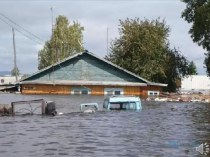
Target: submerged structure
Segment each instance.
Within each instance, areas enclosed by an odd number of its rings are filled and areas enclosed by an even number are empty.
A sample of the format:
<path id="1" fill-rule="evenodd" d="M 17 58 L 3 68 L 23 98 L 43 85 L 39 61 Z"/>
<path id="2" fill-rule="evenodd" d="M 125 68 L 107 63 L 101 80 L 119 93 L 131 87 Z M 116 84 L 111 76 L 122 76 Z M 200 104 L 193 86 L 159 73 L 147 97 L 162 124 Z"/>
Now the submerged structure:
<path id="1" fill-rule="evenodd" d="M 141 102 L 140 98 L 135 96 L 113 96 L 105 99 L 103 104 L 103 108 L 109 110 L 138 110 L 142 109 Z"/>
<path id="2" fill-rule="evenodd" d="M 81 111 L 85 113 L 92 113 L 99 110 L 99 106 L 98 103 L 82 103 L 84 104 L 80 104 L 80 111 Z"/>
<path id="3" fill-rule="evenodd" d="M 11 115 L 13 115 L 13 116 L 18 114 L 21 115 L 28 114 L 32 115 L 38 112 L 38 114 L 47 115 L 51 115 L 55 116 L 57 114 L 56 109 L 55 102 L 51 101 L 47 101 L 47 102 L 43 99 L 36 99 L 38 100 L 33 100 L 21 101 L 11 102 Z"/>
<path id="4" fill-rule="evenodd" d="M 126 70 L 106 60 L 96 56 L 95 54 L 85 51 L 86 52 L 76 54 L 64 60 L 43 69 L 20 81 L 21 91 L 24 94 L 69 94 L 76 95 L 74 94 L 91 95 L 135 95 L 139 96 L 158 95 L 162 88 L 168 85 L 164 84 L 151 82 L 138 76 L 133 73 Z"/>

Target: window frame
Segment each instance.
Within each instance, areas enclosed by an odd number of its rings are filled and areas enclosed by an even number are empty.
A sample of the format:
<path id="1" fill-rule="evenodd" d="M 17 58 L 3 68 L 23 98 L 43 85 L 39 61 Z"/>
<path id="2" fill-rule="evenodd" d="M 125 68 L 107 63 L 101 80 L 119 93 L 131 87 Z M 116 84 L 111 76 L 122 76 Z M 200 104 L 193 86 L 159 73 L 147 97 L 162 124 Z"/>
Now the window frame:
<path id="1" fill-rule="evenodd" d="M 71 90 L 71 95 L 90 95 L 91 93 L 91 89 L 90 88 L 80 87 L 72 87 Z"/>

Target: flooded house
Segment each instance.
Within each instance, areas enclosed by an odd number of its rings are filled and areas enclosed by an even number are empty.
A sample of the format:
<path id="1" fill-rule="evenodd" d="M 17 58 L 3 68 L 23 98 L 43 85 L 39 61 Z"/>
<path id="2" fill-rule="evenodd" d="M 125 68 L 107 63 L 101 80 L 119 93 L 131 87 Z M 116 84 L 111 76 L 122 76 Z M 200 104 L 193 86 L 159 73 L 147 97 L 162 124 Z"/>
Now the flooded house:
<path id="1" fill-rule="evenodd" d="M 99 57 L 92 53 L 86 51 L 86 52 L 76 54 L 67 58 L 64 60 L 43 69 L 20 81 L 21 91 L 24 94 L 55 94 L 90 95 L 135 95 L 139 96 L 158 95 L 164 86 L 168 86 L 165 84 L 151 82 L 108 61 Z"/>

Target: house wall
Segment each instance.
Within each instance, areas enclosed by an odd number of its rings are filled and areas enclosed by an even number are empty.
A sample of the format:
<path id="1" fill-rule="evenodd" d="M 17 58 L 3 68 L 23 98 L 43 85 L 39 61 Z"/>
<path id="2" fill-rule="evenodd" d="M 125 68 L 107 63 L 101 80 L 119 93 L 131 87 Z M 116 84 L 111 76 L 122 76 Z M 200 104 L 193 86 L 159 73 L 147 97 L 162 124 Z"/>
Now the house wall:
<path id="1" fill-rule="evenodd" d="M 22 94 L 70 94 L 69 86 L 61 85 L 22 85 L 21 88 Z"/>
<path id="2" fill-rule="evenodd" d="M 143 94 L 142 92 L 142 88 L 144 87 L 138 87 L 130 86 L 132 87 L 126 86 L 124 89 L 124 94 L 127 95 L 138 95 L 139 96 Z"/>
<path id="3" fill-rule="evenodd" d="M 148 91 L 157 91 L 161 92 L 162 91 L 162 87 L 158 86 L 150 86 L 152 85 L 140 88 L 142 89 L 142 96 L 145 98 L 149 97 L 148 96 Z"/>
<path id="4" fill-rule="evenodd" d="M 123 88 L 124 94 L 125 95 L 135 95 L 143 97 L 147 97 L 148 93 L 148 91 L 161 91 L 161 88 L 156 86 L 139 87 L 131 86 L 121 87 L 123 86 L 96 86 L 92 85 L 86 86 L 80 86 L 62 85 L 22 85 L 21 90 L 23 95 L 24 94 L 59 94 L 70 95 L 73 89 L 78 88 L 83 88 L 90 89 L 91 91 L 91 95 L 104 95 L 104 89 L 107 88 Z"/>

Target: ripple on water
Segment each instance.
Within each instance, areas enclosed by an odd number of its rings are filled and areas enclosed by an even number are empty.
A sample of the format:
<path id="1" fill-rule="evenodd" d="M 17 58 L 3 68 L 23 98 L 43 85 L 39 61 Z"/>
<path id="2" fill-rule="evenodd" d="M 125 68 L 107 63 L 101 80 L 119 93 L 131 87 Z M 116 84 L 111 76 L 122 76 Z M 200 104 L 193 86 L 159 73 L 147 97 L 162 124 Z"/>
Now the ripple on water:
<path id="1" fill-rule="evenodd" d="M 38 147 L 46 145 L 46 143 L 34 143 L 36 144 L 32 144 L 32 146 L 38 146 Z"/>
<path id="2" fill-rule="evenodd" d="M 8 141 L 10 142 L 1 143 L 0 146 L 7 146 L 5 147 L 10 146 L 11 146 L 15 144 L 14 141 Z"/>
<path id="3" fill-rule="evenodd" d="M 0 156 L 32 156 L 36 157 L 45 156 L 50 156 L 54 157 L 61 156 L 80 156 L 84 157 L 103 156 L 115 157 L 120 156 L 130 156 L 135 157 L 139 156 L 146 157 L 154 156 L 157 157 L 168 156 L 178 157 L 182 156 L 189 157 L 193 157 L 197 155 L 190 144 L 195 140 L 206 139 L 210 139 L 210 105 L 201 104 L 171 103 L 143 104 L 143 110 L 139 112 L 120 112 L 116 111 L 106 112 L 97 112 L 93 114 L 86 114 L 77 112 L 73 113 L 68 112 L 79 108 L 78 104 L 83 98 L 79 97 L 63 96 L 45 96 L 49 100 L 55 100 L 59 107 L 58 109 L 67 114 L 53 117 L 49 116 L 40 116 L 36 115 L 30 116 L 17 116 L 13 118 L 7 117 L 0 119 Z M 103 97 L 87 97 L 84 101 L 90 100 L 93 102 L 102 102 Z M 176 111 L 170 109 L 176 105 Z"/>
<path id="4" fill-rule="evenodd" d="M 7 124 L 8 125 L 17 123 L 17 122 L 11 121 L 2 121 L 1 124 Z M 20 122 L 18 122 L 18 123 L 19 123 Z"/>

